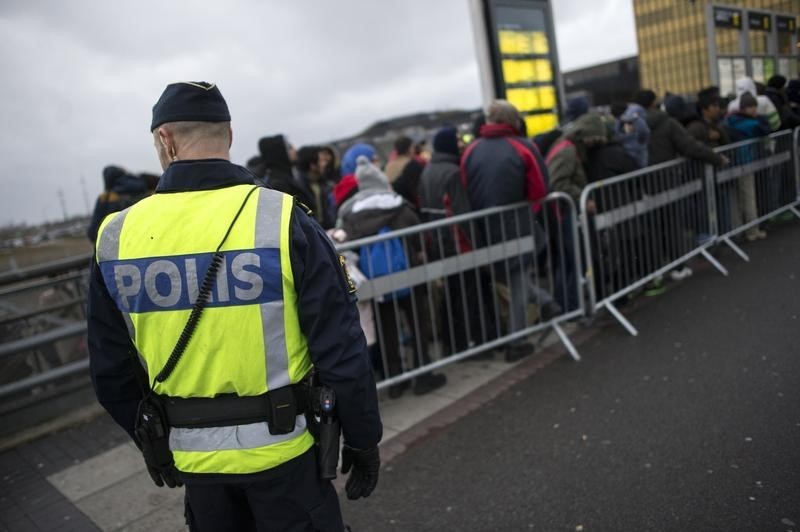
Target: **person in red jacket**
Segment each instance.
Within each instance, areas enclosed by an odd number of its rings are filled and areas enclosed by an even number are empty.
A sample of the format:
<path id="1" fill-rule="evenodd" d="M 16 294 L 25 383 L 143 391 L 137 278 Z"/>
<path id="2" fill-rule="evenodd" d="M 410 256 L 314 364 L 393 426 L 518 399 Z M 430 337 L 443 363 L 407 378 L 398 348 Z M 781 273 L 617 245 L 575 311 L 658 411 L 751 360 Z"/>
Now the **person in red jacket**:
<path id="1" fill-rule="evenodd" d="M 521 135 L 522 119 L 517 109 L 506 100 L 494 100 L 486 110 L 486 123 L 479 128 L 480 138 L 471 144 L 463 154 L 460 166 L 461 178 L 473 209 L 478 210 L 526 201 L 537 202 L 546 196 L 548 184 L 547 169 L 538 150 L 530 140 Z M 509 260 L 507 269 L 503 263 L 495 263 L 498 280 L 507 284 L 510 292 L 509 326 L 508 333 L 527 327 L 527 307 L 530 291 L 529 269 L 534 255 L 528 254 L 521 260 Z M 479 246 L 491 245 L 533 234 L 535 225 L 517 211 L 510 211 L 500 216 L 494 216 L 490 218 Z M 522 340 L 510 345 L 505 358 L 511 362 L 533 352 L 533 345 Z M 532 207 L 536 213 L 541 207 L 535 203 Z M 537 249 L 545 242 L 536 242 Z"/>

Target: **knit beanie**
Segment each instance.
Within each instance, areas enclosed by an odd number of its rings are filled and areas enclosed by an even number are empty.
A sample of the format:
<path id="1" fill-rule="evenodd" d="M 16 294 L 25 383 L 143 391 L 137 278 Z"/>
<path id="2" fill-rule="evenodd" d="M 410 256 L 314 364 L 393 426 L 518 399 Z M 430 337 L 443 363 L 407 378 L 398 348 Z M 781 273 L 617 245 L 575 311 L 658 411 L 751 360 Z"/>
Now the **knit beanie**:
<path id="1" fill-rule="evenodd" d="M 565 114 L 566 121 L 572 121 L 587 113 L 590 107 L 588 99 L 583 96 L 578 96 L 569 99 L 567 102 L 567 106 Z"/>
<path id="2" fill-rule="evenodd" d="M 368 144 L 360 143 L 354 145 L 348 149 L 342 157 L 341 170 L 341 175 L 344 176 L 354 173 L 357 167 L 356 161 L 359 156 L 364 156 L 371 161 L 374 158 L 376 151 L 374 147 Z"/>
<path id="3" fill-rule="evenodd" d="M 355 172 L 356 178 L 358 182 L 358 186 L 360 191 L 371 189 L 382 189 L 386 190 L 390 189 L 388 177 L 378 168 L 364 155 L 360 155 L 356 161 L 357 166 Z"/>
<path id="4" fill-rule="evenodd" d="M 459 152 L 457 134 L 456 128 L 451 126 L 444 126 L 435 135 L 433 139 L 433 146 L 434 152 L 444 153 L 458 156 Z"/>
<path id="5" fill-rule="evenodd" d="M 117 166 L 113 165 L 109 165 L 104 168 L 102 172 L 104 181 L 105 189 L 107 190 L 111 190 L 118 179 L 125 175 L 126 171 Z"/>
<path id="6" fill-rule="evenodd" d="M 687 114 L 687 105 L 685 100 L 683 97 L 676 95 L 670 95 L 664 99 L 664 108 L 665 112 L 675 119 L 679 121 L 683 120 Z"/>

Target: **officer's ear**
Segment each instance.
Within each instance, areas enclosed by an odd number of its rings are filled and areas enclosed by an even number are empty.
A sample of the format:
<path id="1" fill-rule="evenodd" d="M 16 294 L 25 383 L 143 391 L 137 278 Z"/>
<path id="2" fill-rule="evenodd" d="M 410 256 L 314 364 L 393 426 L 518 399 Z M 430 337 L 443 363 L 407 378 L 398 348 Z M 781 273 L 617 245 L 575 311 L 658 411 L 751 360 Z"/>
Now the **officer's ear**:
<path id="1" fill-rule="evenodd" d="M 174 160 L 177 156 L 174 136 L 172 130 L 169 128 L 163 126 L 158 128 L 158 141 L 163 151 L 169 159 Z"/>
<path id="2" fill-rule="evenodd" d="M 232 147 L 233 136 L 232 125 L 231 127 L 230 122 L 228 126 L 229 140 L 229 144 L 228 148 L 230 151 L 231 145 Z"/>

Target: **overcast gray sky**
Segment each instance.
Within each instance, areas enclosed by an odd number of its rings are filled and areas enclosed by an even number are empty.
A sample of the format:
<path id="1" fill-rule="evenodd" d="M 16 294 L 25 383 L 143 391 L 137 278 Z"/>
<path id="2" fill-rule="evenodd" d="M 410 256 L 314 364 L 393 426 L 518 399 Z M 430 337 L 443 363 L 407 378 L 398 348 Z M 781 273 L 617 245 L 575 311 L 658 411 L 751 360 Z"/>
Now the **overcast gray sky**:
<path id="1" fill-rule="evenodd" d="M 242 163 L 256 152 L 257 139 L 264 135 L 285 132 L 295 146 L 354 134 L 376 120 L 418 111 L 477 107 L 482 102 L 467 0 L 407 0 L 403 1 L 307 0 L 288 2 L 248 0 L 116 2 L 89 0 L 79 2 L 4 0 L 0 4 L 0 70 L 3 84 L 0 108 L 5 125 L 0 132 L 0 224 L 61 218 L 57 189 L 63 188 L 69 215 L 86 212 L 80 181 L 84 176 L 91 206 L 102 187 L 101 169 L 112 162 L 134 171 L 160 171 L 148 131 L 152 105 L 169 82 L 184 80 L 216 81 L 229 104 L 234 125 L 233 161 Z M 561 68 L 567 70 L 637 53 L 631 0 L 558 0 L 554 5 Z"/>

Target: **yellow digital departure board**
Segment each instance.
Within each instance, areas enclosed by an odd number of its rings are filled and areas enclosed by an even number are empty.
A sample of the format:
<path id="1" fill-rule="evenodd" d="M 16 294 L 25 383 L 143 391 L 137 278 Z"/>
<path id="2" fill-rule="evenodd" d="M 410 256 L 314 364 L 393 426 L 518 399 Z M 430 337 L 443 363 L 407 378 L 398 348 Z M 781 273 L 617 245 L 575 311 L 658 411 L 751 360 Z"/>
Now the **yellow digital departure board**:
<path id="1" fill-rule="evenodd" d="M 553 72 L 551 66 L 550 61 L 546 59 L 503 59 L 502 64 L 503 77 L 506 84 L 510 84 L 540 82 L 552 82 L 553 78 Z"/>
<path id="2" fill-rule="evenodd" d="M 546 34 L 542 31 L 499 30 L 498 35 L 500 53 L 504 55 L 527 54 L 549 54 L 549 45 Z"/>
<path id="3" fill-rule="evenodd" d="M 542 2 L 532 2 L 528 5 L 518 2 L 506 2 L 499 0 L 494 3 L 493 17 L 496 57 L 499 62 L 499 92 L 522 113 L 529 136 L 553 129 L 558 125 L 558 98 L 555 47 L 551 46 L 552 38 L 548 30 L 547 17 Z"/>

